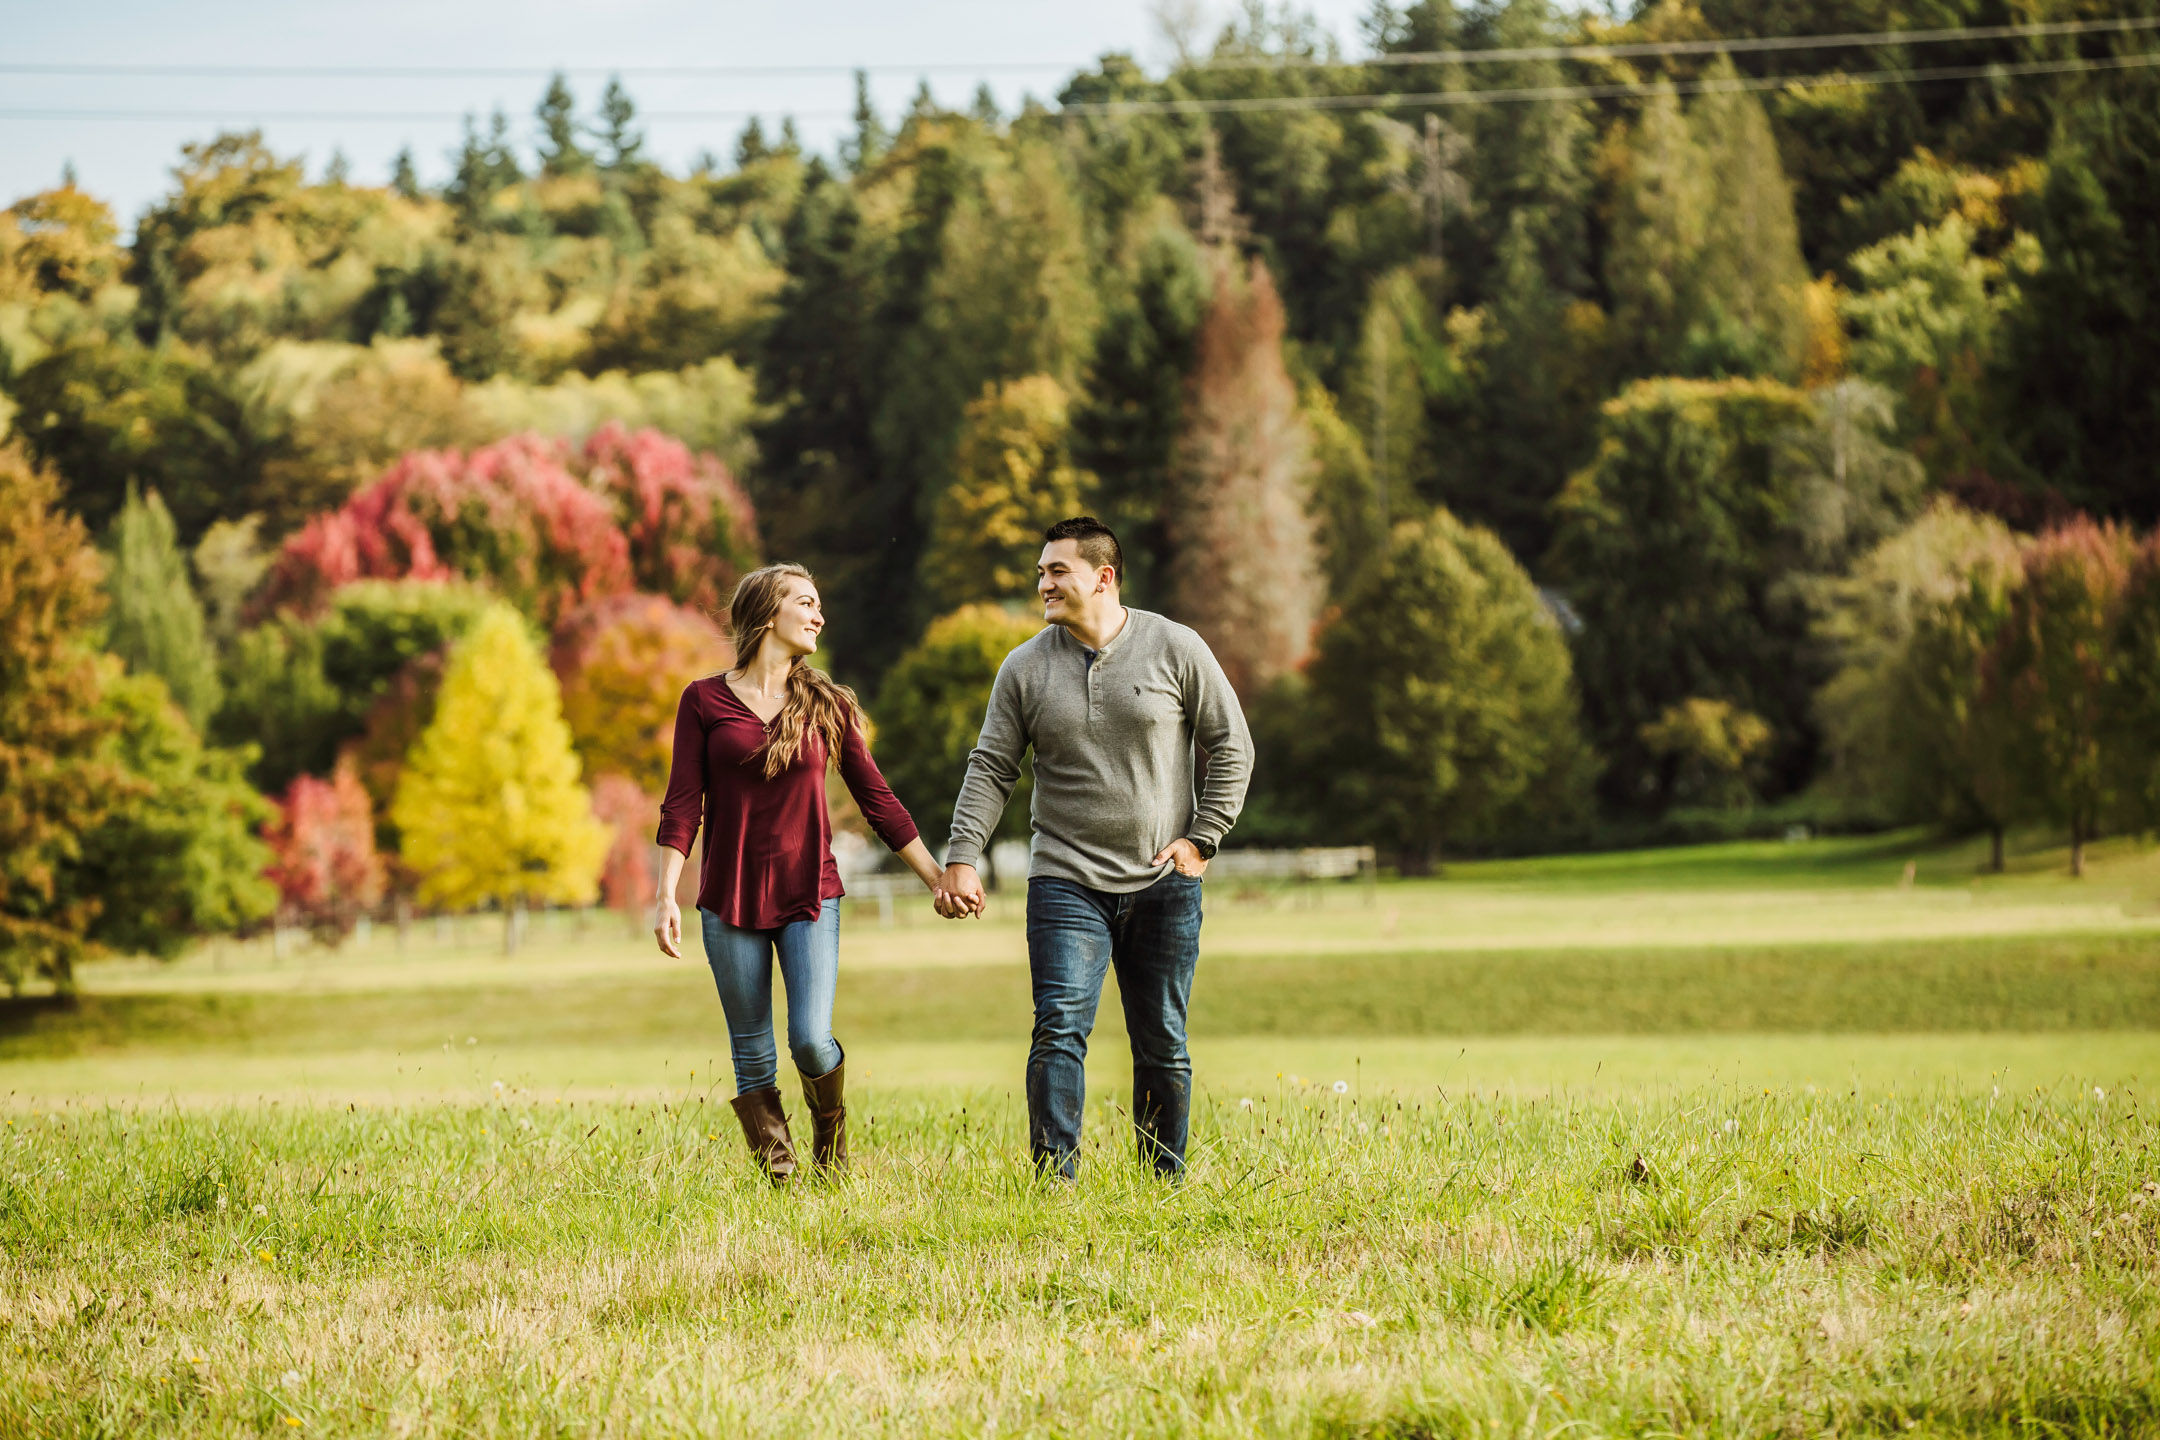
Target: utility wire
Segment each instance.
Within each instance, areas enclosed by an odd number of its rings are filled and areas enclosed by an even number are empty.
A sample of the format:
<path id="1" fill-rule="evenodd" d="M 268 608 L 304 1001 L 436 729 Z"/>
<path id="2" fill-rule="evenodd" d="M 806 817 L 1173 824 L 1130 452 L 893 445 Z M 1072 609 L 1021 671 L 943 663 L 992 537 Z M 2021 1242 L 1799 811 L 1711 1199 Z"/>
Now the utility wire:
<path id="1" fill-rule="evenodd" d="M 1635 98 L 1654 93 L 1657 84 L 1613 83 L 1609 84 L 1494 88 L 1328 96 L 1255 97 L 1220 99 L 1073 103 L 1061 107 L 1060 114 L 1109 116 L 1323 110 L 1351 110 L 1585 99 Z M 2160 67 L 2160 51 L 2091 60 L 2040 61 L 1866 72 L 1834 72 L 1808 75 L 1707 77 L 1663 82 L 1680 95 L 1765 91 L 1788 87 L 1799 88 L 1888 85 Z"/>
<path id="2" fill-rule="evenodd" d="M 1435 64 L 1476 65 L 1546 59 L 1587 60 L 1887 46 L 2129 33 L 2160 29 L 2160 16 L 1943 29 L 1490 49 L 1385 53 L 1357 59 L 1279 56 L 1214 56 L 1180 63 L 1176 70 L 1252 69 L 1323 69 Z M 555 74 L 666 78 L 810 77 L 856 73 L 961 74 L 1028 74 L 1077 72 L 1087 66 L 1067 61 L 908 64 L 894 61 L 855 65 L 826 64 L 625 66 L 312 66 L 197 64 L 57 63 L 0 61 L 0 74 L 31 76 L 116 77 L 356 79 L 531 78 Z"/>
<path id="3" fill-rule="evenodd" d="M 1380 109 L 1584 99 L 1638 98 L 1653 93 L 1658 85 L 1633 82 L 1340 95 L 1284 96 L 1072 103 L 1050 113 L 1079 116 L 1112 116 Z M 1831 72 L 1802 75 L 1705 77 L 1660 82 L 1677 94 L 1755 92 L 1784 88 L 1873 86 L 2144 69 L 2160 66 L 2160 51 L 2108 57 L 1861 72 Z M 408 123 L 453 122 L 468 118 L 467 112 L 0 109 L 0 120 L 147 120 L 239 123 L 260 122 Z M 643 110 L 638 118 L 643 123 L 687 123 L 733 120 L 784 112 L 778 109 Z M 785 111 L 809 119 L 846 118 L 850 110 Z"/>

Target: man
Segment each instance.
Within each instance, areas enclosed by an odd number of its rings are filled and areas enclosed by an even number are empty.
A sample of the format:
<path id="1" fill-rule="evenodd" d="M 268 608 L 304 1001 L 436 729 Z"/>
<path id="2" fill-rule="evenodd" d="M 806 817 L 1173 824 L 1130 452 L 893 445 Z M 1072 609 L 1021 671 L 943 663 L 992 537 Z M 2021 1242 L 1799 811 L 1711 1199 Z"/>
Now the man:
<path id="1" fill-rule="evenodd" d="M 1068 1179 L 1075 1173 L 1085 1092 L 1084 1060 L 1107 966 L 1116 967 L 1134 1057 L 1134 1118 L 1141 1155 L 1165 1175 L 1182 1171 L 1191 1096 L 1185 1013 L 1198 956 L 1203 872 L 1242 807 L 1252 763 L 1251 740 L 1236 698 L 1206 643 L 1185 625 L 1121 603 L 1122 554 L 1114 533 L 1091 516 L 1050 526 L 1037 571 L 1047 629 L 1014 650 L 1001 665 L 956 807 L 938 909 L 949 917 L 980 913 L 985 901 L 976 866 L 1011 792 L 1027 749 L 1035 750 L 1033 836 L 1027 926 L 1035 1018 L 1027 1075 L 1031 1151 L 1039 1165 Z"/>

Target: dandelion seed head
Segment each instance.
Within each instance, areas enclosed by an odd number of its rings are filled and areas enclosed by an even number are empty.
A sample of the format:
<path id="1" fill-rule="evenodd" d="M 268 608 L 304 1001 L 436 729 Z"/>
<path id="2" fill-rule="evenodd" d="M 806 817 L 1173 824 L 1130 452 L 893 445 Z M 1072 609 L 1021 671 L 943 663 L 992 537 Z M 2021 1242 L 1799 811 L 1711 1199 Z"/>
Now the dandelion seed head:
<path id="1" fill-rule="evenodd" d="M 1332 1083 L 1332 1091 L 1337 1094 L 1342 1094 L 1347 1093 L 1349 1087 L 1346 1081 L 1338 1080 Z"/>
<path id="2" fill-rule="evenodd" d="M 1242 1111 L 1251 1111 L 1254 1107 L 1254 1103 L 1249 1097 L 1240 1099 L 1239 1106 Z"/>
<path id="3" fill-rule="evenodd" d="M 2095 1086 L 2093 1090 L 2093 1094 L 2096 1101 L 2105 1101 L 2107 1092 L 2101 1087 Z"/>
<path id="4" fill-rule="evenodd" d="M 266 1204 L 258 1203 L 252 1207 L 252 1213 L 259 1218 L 268 1218 L 269 1213 Z"/>

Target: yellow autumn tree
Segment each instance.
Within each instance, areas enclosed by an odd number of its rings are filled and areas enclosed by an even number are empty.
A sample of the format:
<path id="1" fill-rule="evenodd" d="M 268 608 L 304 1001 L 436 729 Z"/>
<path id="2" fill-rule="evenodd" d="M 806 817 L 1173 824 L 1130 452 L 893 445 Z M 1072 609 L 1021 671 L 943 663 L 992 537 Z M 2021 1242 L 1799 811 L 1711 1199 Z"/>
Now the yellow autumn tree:
<path id="1" fill-rule="evenodd" d="M 1070 401 L 1063 386 L 1050 375 L 1033 375 L 1000 385 L 993 381 L 966 409 L 952 481 L 937 502 L 923 570 L 941 606 L 1022 596 L 1033 589 L 1044 529 L 1087 508 L 1096 487 L 1093 475 L 1072 466 L 1068 454 Z"/>
<path id="2" fill-rule="evenodd" d="M 391 815 L 401 833 L 403 860 L 419 877 L 422 902 L 460 908 L 495 899 L 510 913 L 525 900 L 590 902 L 612 838 L 608 827 L 595 818 L 562 709 L 558 686 L 521 619 L 505 606 L 487 611 L 452 654 L 431 722 L 414 746 L 399 780 Z M 515 947 L 516 926 L 506 924 L 506 948 Z"/>

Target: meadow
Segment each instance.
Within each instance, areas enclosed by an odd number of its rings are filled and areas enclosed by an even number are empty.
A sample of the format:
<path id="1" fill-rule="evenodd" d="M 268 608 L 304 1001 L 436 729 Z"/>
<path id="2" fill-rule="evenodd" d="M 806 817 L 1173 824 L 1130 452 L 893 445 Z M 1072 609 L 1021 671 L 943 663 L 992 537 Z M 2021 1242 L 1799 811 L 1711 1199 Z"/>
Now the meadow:
<path id="1" fill-rule="evenodd" d="M 2145 1434 L 2160 1431 L 2160 1167 L 2149 1090 L 2160 1065 L 2160 856 L 2111 841 L 2081 883 L 2060 876 L 2061 852 L 2020 852 L 2007 876 L 1976 876 L 1976 851 L 1894 836 L 1454 866 L 1436 880 L 1286 889 L 1215 884 L 1193 1017 L 1199 1095 L 1189 1178 L 1166 1188 L 1127 1159 L 1116 998 L 1104 998 L 1080 1183 L 1047 1187 L 1026 1167 L 1019 1082 L 1028 1018 L 1016 896 L 967 925 L 850 907 L 838 1032 L 850 1050 L 857 1156 L 848 1179 L 775 1193 L 754 1179 L 728 1111 L 724 1037 L 702 964 L 666 962 L 612 917 L 557 916 L 509 960 L 479 922 L 279 960 L 259 946 L 89 967 L 80 1002 L 18 1001 L 0 1023 L 0 1434 L 1059 1435 Z"/>

